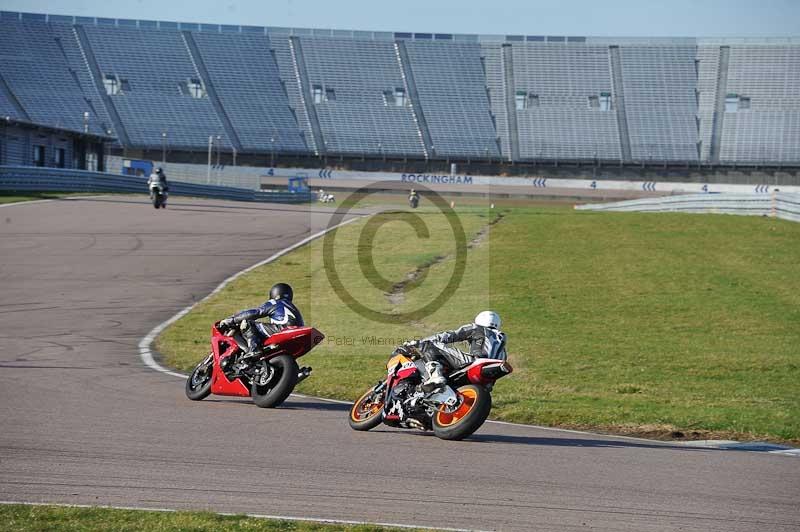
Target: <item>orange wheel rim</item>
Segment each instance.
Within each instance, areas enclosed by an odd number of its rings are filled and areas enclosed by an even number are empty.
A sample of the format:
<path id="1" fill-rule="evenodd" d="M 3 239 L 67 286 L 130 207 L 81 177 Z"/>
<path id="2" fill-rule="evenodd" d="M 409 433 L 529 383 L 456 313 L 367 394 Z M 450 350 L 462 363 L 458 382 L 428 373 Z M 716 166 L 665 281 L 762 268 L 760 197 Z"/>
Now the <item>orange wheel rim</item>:
<path id="1" fill-rule="evenodd" d="M 476 402 L 477 396 L 476 391 L 470 388 L 467 388 L 462 391 L 457 392 L 461 399 L 461 404 L 454 412 L 445 412 L 442 407 L 437 411 L 436 418 L 437 423 L 441 426 L 449 426 L 457 424 L 460 421 L 473 409 Z"/>
<path id="2" fill-rule="evenodd" d="M 373 396 L 373 390 L 368 390 L 365 394 L 361 396 L 351 409 L 351 418 L 357 422 L 363 421 L 372 417 L 379 413 L 383 406 L 383 400 L 373 401 L 368 400 Z"/>

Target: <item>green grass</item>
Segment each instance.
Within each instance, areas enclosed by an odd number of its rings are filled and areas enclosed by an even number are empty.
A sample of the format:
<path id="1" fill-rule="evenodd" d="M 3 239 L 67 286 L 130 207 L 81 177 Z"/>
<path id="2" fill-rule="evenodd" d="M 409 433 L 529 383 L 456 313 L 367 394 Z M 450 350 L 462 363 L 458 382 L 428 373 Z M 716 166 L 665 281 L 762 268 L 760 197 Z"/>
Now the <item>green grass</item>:
<path id="1" fill-rule="evenodd" d="M 664 437 L 680 432 L 689 437 L 726 437 L 800 442 L 800 224 L 763 218 L 710 215 L 576 212 L 567 207 L 507 208 L 487 239 L 469 250 L 466 275 L 447 305 L 411 326 L 369 322 L 347 308 L 329 286 L 321 258 L 322 241 L 317 241 L 242 278 L 168 329 L 156 344 L 170 365 L 188 371 L 206 351 L 210 323 L 241 308 L 260 303 L 272 281 L 292 282 L 307 320 L 329 336 L 303 360 L 315 368 L 315 375 L 300 386 L 303 393 L 349 399 L 380 378 L 392 345 L 404 339 L 468 322 L 478 310 L 491 306 L 503 316 L 514 373 L 495 387 L 493 415 L 495 419 Z M 426 279 L 395 306 L 366 280 L 356 260 L 357 241 L 363 221 L 337 230 L 336 258 L 344 286 L 373 309 L 398 312 L 419 307 L 440 291 L 453 269 L 453 242 L 443 217 L 422 212 L 431 230 L 430 239 L 418 240 L 409 226 L 394 221 L 379 229 L 374 253 L 378 272 L 387 279 L 398 280 L 436 255 L 447 259 L 433 266 Z M 476 205 L 457 208 L 470 240 L 495 214 Z"/>
<path id="2" fill-rule="evenodd" d="M 277 520 L 247 517 L 242 515 L 225 516 L 209 512 L 173 512 L 54 506 L 22 505 L 0 505 L 0 521 L 2 530 L 10 532 L 19 531 L 56 531 L 83 532 L 112 530 L 121 532 L 158 531 L 209 531 L 251 532 L 264 531 L 328 532 L 346 531 L 351 532 L 373 532 L 395 530 L 399 529 L 368 525 L 352 526 L 295 521 Z"/>

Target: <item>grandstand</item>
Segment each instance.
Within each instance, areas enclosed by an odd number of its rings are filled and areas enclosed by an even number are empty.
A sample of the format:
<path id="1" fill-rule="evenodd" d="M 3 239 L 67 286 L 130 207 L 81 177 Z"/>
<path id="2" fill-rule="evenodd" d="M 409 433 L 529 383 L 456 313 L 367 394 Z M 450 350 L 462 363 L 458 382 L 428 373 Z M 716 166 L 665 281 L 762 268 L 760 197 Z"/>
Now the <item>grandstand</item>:
<path id="1" fill-rule="evenodd" d="M 800 166 L 800 39 L 668 39 L 402 33 L 237 26 L 0 12 L 0 117 L 117 138 L 112 152 L 139 155 L 166 150 L 188 162 L 212 148 L 227 154 L 274 159 L 283 155 L 315 161 L 321 158 L 421 161 L 487 161 L 502 165 L 558 163 L 681 166 Z M 14 163 L 0 150 L 0 164 Z"/>

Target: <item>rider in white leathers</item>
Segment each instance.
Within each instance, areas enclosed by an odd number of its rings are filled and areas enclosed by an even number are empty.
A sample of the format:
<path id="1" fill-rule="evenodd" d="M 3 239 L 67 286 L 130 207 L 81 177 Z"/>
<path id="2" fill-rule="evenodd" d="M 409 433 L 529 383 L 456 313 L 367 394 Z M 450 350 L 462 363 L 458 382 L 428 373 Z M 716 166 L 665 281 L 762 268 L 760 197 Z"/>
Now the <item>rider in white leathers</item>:
<path id="1" fill-rule="evenodd" d="M 442 362 L 443 361 L 453 370 L 459 369 L 470 364 L 476 358 L 492 358 L 502 360 L 507 359 L 506 346 L 506 335 L 500 331 L 501 320 L 498 314 L 492 311 L 483 311 L 478 314 L 472 323 L 466 324 L 455 330 L 441 332 L 417 341 L 406 342 L 406 345 L 419 346 L 425 361 L 429 377 L 422 385 L 424 390 L 429 391 L 437 388 L 446 383 Z M 469 354 L 447 344 L 452 344 L 458 342 L 469 342 Z"/>
<path id="2" fill-rule="evenodd" d="M 148 179 L 148 188 L 150 192 L 151 201 L 157 189 L 166 197 L 166 193 L 169 189 L 164 171 L 161 167 L 154 168 Z"/>

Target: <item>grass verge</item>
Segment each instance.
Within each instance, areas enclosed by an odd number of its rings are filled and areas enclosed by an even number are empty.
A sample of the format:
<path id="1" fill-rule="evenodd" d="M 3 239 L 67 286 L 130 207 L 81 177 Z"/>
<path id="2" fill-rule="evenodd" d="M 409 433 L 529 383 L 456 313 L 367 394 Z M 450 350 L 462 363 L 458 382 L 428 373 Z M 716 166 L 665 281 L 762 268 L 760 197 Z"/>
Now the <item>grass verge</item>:
<path id="1" fill-rule="evenodd" d="M 351 400 L 380 377 L 392 346 L 406 338 L 468 323 L 477 311 L 490 306 L 503 316 L 514 373 L 495 387 L 493 417 L 502 420 L 666 438 L 722 437 L 800 442 L 800 277 L 800 225 L 774 219 L 713 215 L 576 212 L 567 207 L 503 208 L 503 220 L 478 239 L 495 214 L 480 207 L 464 206 L 458 210 L 469 241 L 476 239 L 469 251 L 465 276 L 447 304 L 423 319 L 406 326 L 371 322 L 350 310 L 330 288 L 322 258 L 322 241 L 316 241 L 236 281 L 167 330 L 156 343 L 169 365 L 188 371 L 205 353 L 210 322 L 260 302 L 274 280 L 293 283 L 306 319 L 329 336 L 303 360 L 317 372 L 299 390 L 305 393 Z M 372 254 L 381 277 L 398 281 L 418 267 L 432 263 L 423 281 L 409 284 L 398 300 L 373 287 L 357 260 L 362 221 L 336 231 L 336 264 L 344 286 L 368 307 L 391 313 L 420 308 L 446 285 L 454 267 L 452 238 L 443 216 L 422 211 L 431 236 L 420 240 L 407 224 L 390 220 L 378 230 Z"/>
<path id="2" fill-rule="evenodd" d="M 52 530 L 76 532 L 106 531 L 111 530 L 122 532 L 157 531 L 223 531 L 227 532 L 252 531 L 340 532 L 380 532 L 400 529 L 368 525 L 342 525 L 301 521 L 279 520 L 249 517 L 242 515 L 221 515 L 210 512 L 173 512 L 138 510 L 128 510 L 92 507 L 93 508 L 46 505 L 33 505 L 14 504 L 0 506 L 0 520 L 3 524 L 2 529 L 9 532 L 22 531 L 47 531 Z"/>

